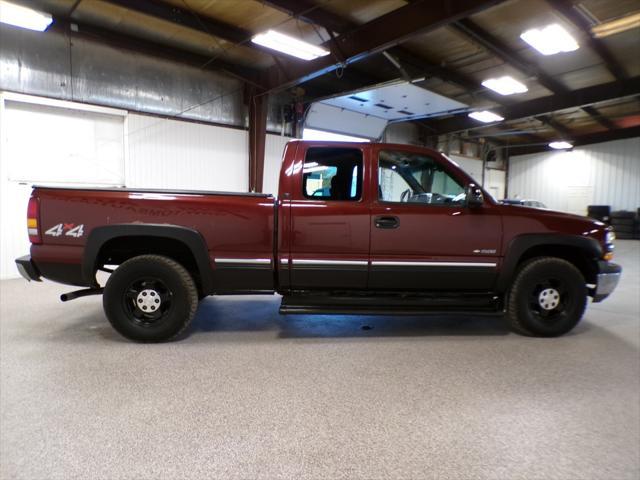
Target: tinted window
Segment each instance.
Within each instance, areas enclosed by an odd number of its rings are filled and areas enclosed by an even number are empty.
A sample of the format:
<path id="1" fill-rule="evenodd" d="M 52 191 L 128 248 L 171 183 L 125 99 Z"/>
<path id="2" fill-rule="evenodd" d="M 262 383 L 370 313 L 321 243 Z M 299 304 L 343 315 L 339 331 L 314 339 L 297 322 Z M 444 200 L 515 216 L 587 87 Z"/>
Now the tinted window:
<path id="1" fill-rule="evenodd" d="M 355 201 L 361 199 L 362 181 L 362 150 L 347 148 L 339 148 L 317 147 L 308 149 L 303 168 L 303 193 L 306 198 L 330 200 Z"/>
<path id="2" fill-rule="evenodd" d="M 465 198 L 464 188 L 452 177 L 432 158 L 423 155 L 399 151 L 384 150 L 380 152 L 378 173 L 379 187 L 379 199 L 387 202 L 422 203 L 440 205 L 458 205 L 463 203 Z"/>

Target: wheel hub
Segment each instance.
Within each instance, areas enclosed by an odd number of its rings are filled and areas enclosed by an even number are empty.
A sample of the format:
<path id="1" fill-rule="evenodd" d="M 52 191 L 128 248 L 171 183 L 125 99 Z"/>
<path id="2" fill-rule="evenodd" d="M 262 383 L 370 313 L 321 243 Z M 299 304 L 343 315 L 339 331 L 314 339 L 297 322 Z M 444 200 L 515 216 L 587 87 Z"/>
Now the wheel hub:
<path id="1" fill-rule="evenodd" d="M 156 290 L 150 289 L 145 289 L 138 294 L 136 298 L 136 304 L 141 311 L 147 313 L 152 313 L 158 310 L 161 306 L 162 302 L 159 294 Z"/>
<path id="2" fill-rule="evenodd" d="M 557 308 L 560 302 L 560 294 L 556 289 L 552 288 L 546 288 L 539 293 L 538 300 L 539 304 L 541 308 L 548 311 Z"/>

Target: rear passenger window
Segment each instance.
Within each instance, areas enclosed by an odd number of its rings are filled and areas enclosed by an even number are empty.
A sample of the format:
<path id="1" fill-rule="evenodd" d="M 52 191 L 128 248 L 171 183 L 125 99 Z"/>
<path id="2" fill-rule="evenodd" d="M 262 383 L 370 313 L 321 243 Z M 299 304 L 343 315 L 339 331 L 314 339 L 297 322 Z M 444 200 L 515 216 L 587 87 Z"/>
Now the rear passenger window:
<path id="1" fill-rule="evenodd" d="M 322 200 L 353 201 L 360 201 L 362 190 L 362 175 L 363 167 L 362 150 L 350 148 L 312 147 L 308 148 L 303 168 L 303 193 L 306 198 Z"/>

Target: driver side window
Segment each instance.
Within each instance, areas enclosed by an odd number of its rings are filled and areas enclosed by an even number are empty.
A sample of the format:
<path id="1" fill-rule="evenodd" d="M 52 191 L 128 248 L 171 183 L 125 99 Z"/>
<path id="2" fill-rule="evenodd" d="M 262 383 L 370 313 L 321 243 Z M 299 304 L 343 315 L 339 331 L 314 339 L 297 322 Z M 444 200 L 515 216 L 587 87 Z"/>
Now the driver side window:
<path id="1" fill-rule="evenodd" d="M 459 205 L 463 203 L 465 196 L 463 187 L 436 162 L 428 156 L 400 151 L 384 150 L 380 152 L 378 169 L 379 199 L 385 202 L 410 203 L 416 203 L 436 205 Z"/>

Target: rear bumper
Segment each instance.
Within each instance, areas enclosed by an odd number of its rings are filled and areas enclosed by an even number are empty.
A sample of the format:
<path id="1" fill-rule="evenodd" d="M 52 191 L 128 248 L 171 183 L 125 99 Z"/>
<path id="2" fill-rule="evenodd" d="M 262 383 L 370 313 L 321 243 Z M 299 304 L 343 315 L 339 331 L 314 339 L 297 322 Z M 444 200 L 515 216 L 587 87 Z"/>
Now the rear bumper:
<path id="1" fill-rule="evenodd" d="M 603 261 L 599 261 L 598 266 L 597 282 L 593 292 L 593 302 L 599 302 L 607 298 L 615 289 L 620 280 L 622 269 L 620 265 Z"/>
<path id="2" fill-rule="evenodd" d="M 15 260 L 17 268 L 22 277 L 29 281 L 41 281 L 41 277 L 40 273 L 35 265 L 31 259 L 31 255 L 26 255 Z"/>

